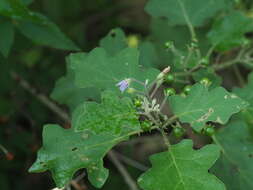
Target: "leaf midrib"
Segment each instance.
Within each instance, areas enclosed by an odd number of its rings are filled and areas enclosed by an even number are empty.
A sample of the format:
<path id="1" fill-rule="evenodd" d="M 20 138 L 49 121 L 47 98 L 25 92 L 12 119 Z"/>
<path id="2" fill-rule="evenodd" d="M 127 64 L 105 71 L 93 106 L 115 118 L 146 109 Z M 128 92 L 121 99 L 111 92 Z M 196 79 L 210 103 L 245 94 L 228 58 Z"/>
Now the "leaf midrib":
<path id="1" fill-rule="evenodd" d="M 173 163 L 176 169 L 178 175 L 180 179 L 179 183 L 181 183 L 182 182 L 184 190 L 185 189 L 186 190 L 185 184 L 183 178 L 181 174 L 181 172 L 177 164 L 174 153 L 173 154 L 173 149 L 169 149 L 171 150 L 168 150 L 168 154 L 169 153 Z"/>

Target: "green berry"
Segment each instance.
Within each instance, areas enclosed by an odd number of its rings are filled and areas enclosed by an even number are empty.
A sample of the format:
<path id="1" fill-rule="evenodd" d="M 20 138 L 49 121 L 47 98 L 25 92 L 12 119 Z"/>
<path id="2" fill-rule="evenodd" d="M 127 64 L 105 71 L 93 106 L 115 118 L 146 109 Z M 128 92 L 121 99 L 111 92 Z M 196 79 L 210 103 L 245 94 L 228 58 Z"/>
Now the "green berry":
<path id="1" fill-rule="evenodd" d="M 174 43 L 171 41 L 169 41 L 165 43 L 165 48 L 168 49 L 173 49 L 174 47 Z"/>
<path id="2" fill-rule="evenodd" d="M 134 100 L 134 104 L 136 107 L 140 107 L 142 105 L 142 101 L 138 99 L 136 99 Z"/>
<path id="3" fill-rule="evenodd" d="M 215 131 L 215 130 L 213 126 L 207 125 L 204 129 L 204 134 L 208 136 L 210 136 L 214 135 Z"/>
<path id="4" fill-rule="evenodd" d="M 146 121 L 142 121 L 141 124 L 141 129 L 145 132 L 152 130 L 151 129 L 151 125 L 150 121 L 144 120 Z"/>
<path id="5" fill-rule="evenodd" d="M 209 61 L 208 58 L 205 57 L 200 60 L 200 64 L 204 65 L 205 66 L 209 65 Z"/>
<path id="6" fill-rule="evenodd" d="M 169 88 L 165 89 L 165 95 L 167 96 L 171 96 L 176 94 L 176 92 L 174 88 Z"/>
<path id="7" fill-rule="evenodd" d="M 175 127 L 173 130 L 174 135 L 178 138 L 181 138 L 185 133 L 185 129 L 181 127 Z"/>
<path id="8" fill-rule="evenodd" d="M 171 83 L 175 80 L 174 75 L 170 74 L 168 74 L 166 78 L 166 82 L 169 83 Z"/>
<path id="9" fill-rule="evenodd" d="M 210 86 L 212 82 L 211 81 L 209 78 L 202 78 L 200 81 L 200 83 L 204 85 L 205 86 Z"/>
<path id="10" fill-rule="evenodd" d="M 191 85 L 187 85 L 183 88 L 185 89 L 183 90 L 185 94 L 188 94 L 191 90 L 192 85 L 191 87 Z"/>

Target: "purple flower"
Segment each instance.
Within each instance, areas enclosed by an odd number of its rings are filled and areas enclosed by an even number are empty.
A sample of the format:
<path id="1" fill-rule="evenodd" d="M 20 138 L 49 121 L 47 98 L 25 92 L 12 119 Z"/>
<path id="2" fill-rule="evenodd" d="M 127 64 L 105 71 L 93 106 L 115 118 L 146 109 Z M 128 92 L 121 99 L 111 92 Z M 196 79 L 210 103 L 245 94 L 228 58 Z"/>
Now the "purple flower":
<path id="1" fill-rule="evenodd" d="M 118 86 L 119 88 L 122 93 L 128 88 L 130 83 L 130 79 L 125 79 L 116 84 L 117 88 Z"/>

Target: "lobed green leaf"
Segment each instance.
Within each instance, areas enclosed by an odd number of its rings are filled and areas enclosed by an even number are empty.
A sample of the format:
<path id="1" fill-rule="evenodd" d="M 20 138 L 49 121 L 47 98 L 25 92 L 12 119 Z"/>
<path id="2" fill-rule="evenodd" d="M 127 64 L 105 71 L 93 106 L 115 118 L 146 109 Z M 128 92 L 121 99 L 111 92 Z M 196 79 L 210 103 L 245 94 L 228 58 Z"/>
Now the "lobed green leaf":
<path id="1" fill-rule="evenodd" d="M 67 74 L 56 81 L 55 86 L 50 96 L 53 99 L 58 102 L 58 103 L 67 105 L 71 110 L 72 111 L 79 105 L 83 103 L 88 100 L 91 100 L 99 102 L 100 100 L 100 91 L 97 89 L 93 87 L 87 88 L 80 88 L 76 86 L 74 82 L 75 78 L 73 68 L 72 70 L 70 63 L 68 58 L 67 61 Z"/>
<path id="2" fill-rule="evenodd" d="M 200 131 L 204 126 L 206 122 L 210 121 L 222 124 L 226 124 L 228 120 L 233 114 L 237 113 L 243 109 L 248 106 L 248 103 L 237 96 L 226 91 L 224 88 L 220 87 L 215 88 L 210 91 L 203 85 L 199 84 L 195 84 L 192 88 L 188 96 L 184 97 L 178 95 L 170 97 L 169 100 L 170 105 L 173 112 L 182 122 L 190 123 L 193 128 L 197 131 Z"/>
<path id="3" fill-rule="evenodd" d="M 208 171 L 218 158 L 219 156 L 219 148 L 215 145 L 207 145 L 199 150 L 193 150 L 192 148 L 193 144 L 191 140 L 184 140 L 178 144 L 171 146 L 168 151 L 156 154 L 150 157 L 152 168 L 139 177 L 138 182 L 142 189 L 147 190 L 174 190 L 178 189 L 183 190 L 194 190 L 198 189 L 205 190 L 226 190 L 224 184 L 213 175 L 208 172 Z"/>
<path id="4" fill-rule="evenodd" d="M 253 72 L 251 73 L 250 73 L 248 77 L 248 81 L 247 85 L 246 85 L 242 88 L 235 88 L 234 87 L 233 92 L 236 94 L 243 99 L 244 99 L 250 103 L 250 107 L 252 107 L 253 105 L 253 96 L 252 92 L 253 86 Z"/>
<path id="5" fill-rule="evenodd" d="M 87 168 L 89 179 L 92 184 L 98 188 L 102 186 L 108 177 L 108 171 L 103 166 L 103 158 L 108 151 L 114 146 L 120 142 L 128 139 L 132 135 L 139 133 L 142 131 L 140 127 L 137 115 L 136 115 L 134 107 L 129 98 L 120 99 L 112 92 L 104 92 L 102 95 L 102 103 L 98 104 L 93 102 L 88 102 L 76 108 L 75 112 L 73 114 L 72 129 L 64 129 L 57 125 L 45 125 L 43 132 L 43 147 L 39 150 L 37 159 L 30 169 L 29 172 L 43 172 L 50 169 L 57 187 L 63 187 L 70 181 L 76 171 L 82 168 Z"/>
<path id="6" fill-rule="evenodd" d="M 22 34 L 36 43 L 52 47 L 60 49 L 69 50 L 80 50 L 71 40 L 66 37 L 56 25 L 44 16 L 36 12 L 29 10 L 26 5 L 32 1 L 24 1 L 24 2 L 17 0 L 1 0 L 0 5 L 0 15 L 9 18 L 13 20 L 14 22 L 9 21 L 9 25 L 15 25 L 19 29 Z"/>
<path id="7" fill-rule="evenodd" d="M 112 29 L 108 34 L 108 35 L 104 37 L 104 38 L 100 40 L 99 45 L 100 43 L 100 47 L 104 48 L 107 52 L 109 54 L 113 56 L 114 55 L 115 55 L 127 47 L 127 42 L 126 37 L 124 31 L 119 28 L 115 28 L 117 29 Z"/>
<path id="8" fill-rule="evenodd" d="M 125 79 L 129 79 L 129 78 L 138 80 L 144 83 L 146 79 L 147 80 L 152 81 L 156 78 L 159 73 L 159 71 L 155 69 L 151 68 L 150 69 L 140 68 L 139 63 L 139 51 L 135 48 L 128 48 L 124 49 L 118 53 L 114 57 L 108 54 L 105 49 L 101 48 L 96 48 L 88 54 L 81 53 L 75 54 L 70 55 L 69 59 L 75 72 L 76 79 L 75 82 L 78 87 L 95 87 L 102 90 L 105 89 L 110 89 L 119 92 L 116 86 L 117 83 Z M 133 81 L 130 85 L 130 87 L 140 90 L 144 89 L 143 85 L 140 84 Z"/>
<path id="9" fill-rule="evenodd" d="M 186 0 L 149 0 L 149 1 L 146 6 L 146 11 L 154 17 L 166 17 L 172 25 L 187 25 L 189 21 L 193 26 L 202 26 L 206 21 L 206 20 L 211 18 L 221 10 L 225 8 L 226 6 L 224 0 L 196 0 L 192 1 Z"/>
<path id="10" fill-rule="evenodd" d="M 101 104 L 94 102 L 86 102 L 78 106 L 74 112 L 72 118 L 72 123 L 76 131 L 82 131 L 86 130 L 94 132 L 96 134 L 105 133 L 117 135 L 128 132 L 134 130 L 139 130 L 140 128 L 138 118 L 136 111 L 130 98 L 124 98 L 120 99 L 113 92 L 109 91 L 105 91 L 102 95 L 102 100 Z"/>
<path id="11" fill-rule="evenodd" d="M 253 140 L 250 132 L 247 126 L 243 120 L 238 118 L 234 119 L 223 128 L 219 130 L 216 136 L 216 140 L 222 148 L 222 154 L 220 158 L 216 163 L 212 169 L 212 170 L 226 185 L 229 190 L 238 190 L 253 189 L 253 181 L 251 180 L 253 177 L 253 166 L 252 162 L 253 152 Z"/>
<path id="12" fill-rule="evenodd" d="M 253 31 L 253 28 L 252 19 L 248 18 L 242 13 L 238 11 L 233 11 L 222 19 L 219 18 L 214 24 L 212 28 L 208 34 L 208 38 L 210 42 L 211 42 L 213 46 L 216 46 L 216 49 L 220 51 L 226 51 L 231 49 L 248 43 L 248 41 L 244 35 L 248 32 Z"/>

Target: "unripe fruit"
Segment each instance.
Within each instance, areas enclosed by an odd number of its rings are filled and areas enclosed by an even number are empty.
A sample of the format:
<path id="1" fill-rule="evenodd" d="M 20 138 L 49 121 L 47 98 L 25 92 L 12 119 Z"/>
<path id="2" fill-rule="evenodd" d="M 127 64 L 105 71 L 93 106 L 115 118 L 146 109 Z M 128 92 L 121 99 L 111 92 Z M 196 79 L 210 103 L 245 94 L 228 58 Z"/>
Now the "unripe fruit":
<path id="1" fill-rule="evenodd" d="M 176 94 L 176 92 L 174 88 L 169 88 L 165 89 L 165 95 L 167 96 L 171 96 Z"/>
<path id="2" fill-rule="evenodd" d="M 169 41 L 165 43 L 165 48 L 168 49 L 173 49 L 174 47 L 174 43 L 171 41 Z"/>
<path id="3" fill-rule="evenodd" d="M 134 100 L 134 104 L 136 107 L 140 107 L 142 105 L 142 101 L 138 99 L 136 99 Z"/>
<path id="4" fill-rule="evenodd" d="M 178 138 L 182 138 L 180 137 L 184 136 L 185 132 L 185 129 L 181 127 L 175 127 L 173 130 L 174 135 Z"/>
<path id="5" fill-rule="evenodd" d="M 137 35 L 129 35 L 127 38 L 127 42 L 128 46 L 134 48 L 138 47 L 139 43 L 139 39 Z"/>
<path id="6" fill-rule="evenodd" d="M 206 78 L 202 78 L 200 81 L 200 83 L 204 85 L 205 86 L 210 86 L 212 82 L 211 83 L 210 79 L 205 77 Z"/>
<path id="7" fill-rule="evenodd" d="M 200 64 L 204 65 L 205 66 L 209 65 L 209 61 L 208 58 L 205 57 L 200 60 Z"/>
<path id="8" fill-rule="evenodd" d="M 186 85 L 188 86 L 185 86 L 183 91 L 184 91 L 185 94 L 187 94 L 191 91 L 191 87 L 193 86 L 190 85 Z"/>
<path id="9" fill-rule="evenodd" d="M 141 124 L 141 129 L 145 132 L 152 130 L 151 129 L 151 125 L 150 121 L 144 120 L 146 121 L 142 121 Z"/>
<path id="10" fill-rule="evenodd" d="M 208 136 L 210 136 L 214 135 L 215 131 L 215 130 L 213 126 L 207 125 L 204 129 L 204 134 Z"/>
<path id="11" fill-rule="evenodd" d="M 172 74 L 168 74 L 166 78 L 166 82 L 168 83 L 172 83 L 175 79 L 173 75 Z"/>

